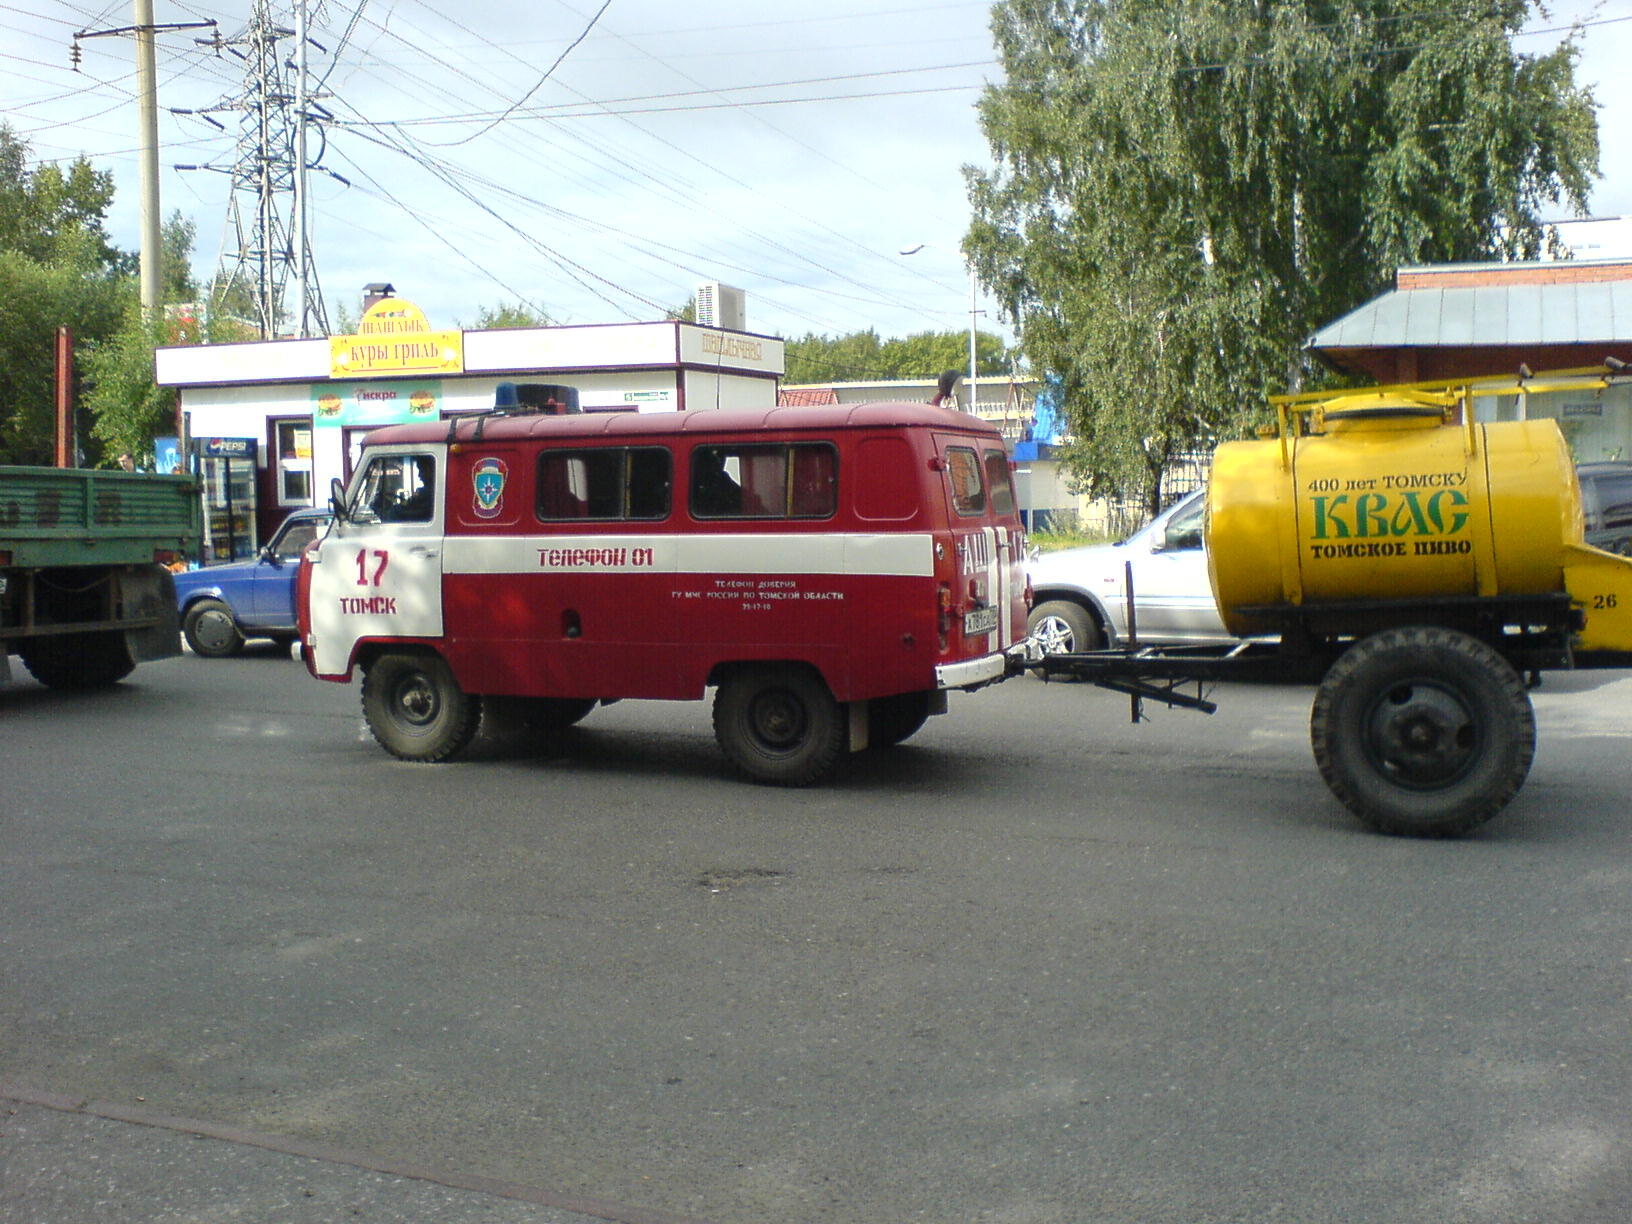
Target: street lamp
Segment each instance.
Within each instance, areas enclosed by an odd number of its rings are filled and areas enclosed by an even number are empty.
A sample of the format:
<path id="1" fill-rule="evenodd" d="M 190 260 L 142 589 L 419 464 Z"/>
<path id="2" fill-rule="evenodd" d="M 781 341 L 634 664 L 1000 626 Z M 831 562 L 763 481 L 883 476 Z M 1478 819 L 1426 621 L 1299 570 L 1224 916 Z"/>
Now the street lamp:
<path id="1" fill-rule="evenodd" d="M 968 374 L 969 410 L 973 414 L 976 404 L 977 351 L 978 281 L 972 261 L 969 265 L 970 300 L 969 315 L 969 363 Z M 903 256 L 912 256 L 933 245 L 929 243 L 921 243 L 909 248 L 898 251 Z"/>

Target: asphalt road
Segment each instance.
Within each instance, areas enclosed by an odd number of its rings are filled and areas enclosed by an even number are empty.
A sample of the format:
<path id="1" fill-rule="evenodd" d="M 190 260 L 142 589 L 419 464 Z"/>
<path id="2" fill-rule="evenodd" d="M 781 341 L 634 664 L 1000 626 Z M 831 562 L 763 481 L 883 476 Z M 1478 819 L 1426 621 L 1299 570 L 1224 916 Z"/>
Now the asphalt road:
<path id="1" fill-rule="evenodd" d="M 966 696 L 901 749 L 854 758 L 834 785 L 789 792 L 735 782 L 713 745 L 706 706 L 626 703 L 597 711 L 555 748 L 497 735 L 463 763 L 415 767 L 388 759 L 360 724 L 356 690 L 312 681 L 294 661 L 255 647 L 243 659 L 147 664 L 115 691 L 69 698 L 22 681 L 0 691 L 0 1082 L 532 1186 L 719 1224 L 926 1221 L 995 1224 L 1610 1222 L 1632 1217 L 1632 809 L 1632 675 L 1551 676 L 1535 696 L 1541 740 L 1529 783 L 1506 813 L 1466 840 L 1427 843 L 1368 834 L 1325 793 L 1307 749 L 1307 689 L 1224 686 L 1216 716 L 1158 709 L 1135 728 L 1123 696 L 1025 679 Z"/>

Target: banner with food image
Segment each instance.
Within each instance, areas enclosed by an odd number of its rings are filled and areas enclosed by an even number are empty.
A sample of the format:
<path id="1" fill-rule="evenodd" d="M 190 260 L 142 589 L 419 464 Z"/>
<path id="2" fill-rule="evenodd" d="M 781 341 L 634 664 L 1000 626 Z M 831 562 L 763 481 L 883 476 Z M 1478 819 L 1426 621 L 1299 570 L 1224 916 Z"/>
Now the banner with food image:
<path id="1" fill-rule="evenodd" d="M 329 427 L 394 424 L 438 419 L 442 397 L 441 382 L 396 381 L 389 383 L 333 383 L 314 386 L 311 391 L 312 416 L 317 427 Z"/>

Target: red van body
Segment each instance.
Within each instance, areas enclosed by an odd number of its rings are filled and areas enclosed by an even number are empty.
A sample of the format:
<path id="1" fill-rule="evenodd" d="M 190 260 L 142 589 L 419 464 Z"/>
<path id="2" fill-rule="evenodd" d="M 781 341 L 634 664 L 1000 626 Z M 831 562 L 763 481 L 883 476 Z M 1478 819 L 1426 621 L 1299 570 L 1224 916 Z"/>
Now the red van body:
<path id="1" fill-rule="evenodd" d="M 977 417 L 929 405 L 889 403 L 825 408 L 702 411 L 685 414 L 497 415 L 384 428 L 371 434 L 330 534 L 307 554 L 299 582 L 300 633 L 311 674 L 341 683 L 364 669 L 364 711 L 381 745 L 405 759 L 441 760 L 473 735 L 483 698 L 519 699 L 538 723 L 574 723 L 598 702 L 627 698 L 698 699 L 716 685 L 715 730 L 728 757 L 757 781 L 800 785 L 823 775 L 843 750 L 900 741 L 945 707 L 945 693 L 1001 680 L 1026 650 L 1024 540 L 1001 435 Z"/>

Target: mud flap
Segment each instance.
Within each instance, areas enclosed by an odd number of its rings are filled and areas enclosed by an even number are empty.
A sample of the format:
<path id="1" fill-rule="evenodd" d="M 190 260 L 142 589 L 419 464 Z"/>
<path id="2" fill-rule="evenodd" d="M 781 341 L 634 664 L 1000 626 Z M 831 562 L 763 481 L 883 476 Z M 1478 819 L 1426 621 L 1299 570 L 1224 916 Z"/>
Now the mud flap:
<path id="1" fill-rule="evenodd" d="M 127 646 L 134 661 L 143 662 L 178 656 L 181 652 L 180 619 L 172 574 L 160 565 L 128 568 L 120 576 L 121 619 L 151 621 L 155 623 L 126 631 Z"/>
<path id="2" fill-rule="evenodd" d="M 862 700 L 845 702 L 848 725 L 848 751 L 853 752 L 865 751 L 869 746 L 870 723 L 869 716 L 869 702 Z"/>

